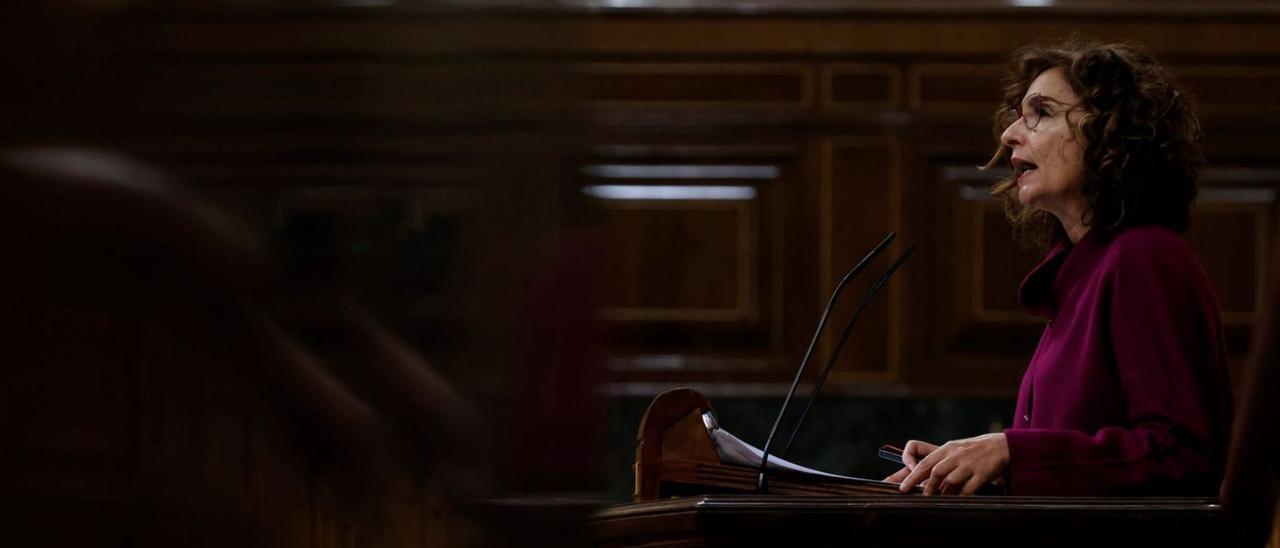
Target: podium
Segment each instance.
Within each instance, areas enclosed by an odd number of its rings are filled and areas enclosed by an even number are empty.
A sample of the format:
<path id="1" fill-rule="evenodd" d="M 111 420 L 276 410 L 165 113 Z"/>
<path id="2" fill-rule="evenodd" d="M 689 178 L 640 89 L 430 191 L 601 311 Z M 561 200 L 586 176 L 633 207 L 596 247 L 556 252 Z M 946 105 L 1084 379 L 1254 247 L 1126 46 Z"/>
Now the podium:
<path id="1" fill-rule="evenodd" d="M 758 468 L 723 462 L 712 436 L 715 426 L 711 406 L 703 395 L 692 389 L 678 388 L 659 395 L 651 404 L 642 419 L 637 440 L 637 456 L 634 468 L 636 481 L 633 497 L 636 501 L 648 501 L 678 495 L 720 493 L 756 493 Z M 896 486 L 877 481 L 813 476 L 771 468 L 768 478 L 769 492 L 782 495 L 877 495 L 898 494 Z"/>
<path id="2" fill-rule="evenodd" d="M 1120 546 L 1199 547 L 1224 545 L 1224 516 L 1215 500 L 1205 499 L 1139 499 L 1040 497 L 931 497 L 902 495 L 812 496 L 702 495 L 614 506 L 596 514 L 593 524 L 597 541 L 604 546 L 723 546 L 980 547 L 1081 547 Z"/>
<path id="3" fill-rule="evenodd" d="M 902 495 L 892 484 L 854 478 L 837 478 L 770 470 L 768 495 L 755 494 L 757 468 L 725 462 L 716 448 L 711 407 L 705 396 L 683 387 L 663 393 L 653 401 L 642 420 L 637 439 L 634 503 L 615 506 L 596 513 L 592 523 L 595 540 L 603 546 L 739 546 L 743 545 L 938 546 L 1088 546 L 1092 548 L 1107 546 L 1261 546 L 1270 527 L 1274 497 L 1237 498 L 1236 507 L 1247 511 L 1227 512 L 1217 498 L 1105 498 L 980 496 L 970 497 Z M 1250 437 L 1238 435 L 1243 416 L 1237 422 L 1237 444 Z M 1263 482 L 1275 480 L 1264 474 L 1257 478 Z M 1238 452 L 1233 446 L 1233 463 Z"/>

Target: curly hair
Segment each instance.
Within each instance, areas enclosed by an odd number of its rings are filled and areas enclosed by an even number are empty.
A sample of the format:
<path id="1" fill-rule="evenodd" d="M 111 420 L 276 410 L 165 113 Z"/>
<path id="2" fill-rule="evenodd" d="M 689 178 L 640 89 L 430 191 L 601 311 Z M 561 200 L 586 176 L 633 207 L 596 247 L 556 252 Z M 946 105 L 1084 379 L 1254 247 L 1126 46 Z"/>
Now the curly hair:
<path id="1" fill-rule="evenodd" d="M 1003 115 L 1020 104 L 1033 80 L 1048 69 L 1062 68 L 1066 81 L 1081 100 L 1074 109 L 1082 111 L 1081 123 L 1072 129 L 1084 145 L 1082 194 L 1088 208 L 1081 222 L 1108 235 L 1130 226 L 1156 224 L 1181 232 L 1188 227 L 1190 207 L 1197 194 L 1197 182 L 1203 158 L 1200 148 L 1201 130 L 1188 96 L 1176 90 L 1171 76 L 1144 47 L 1128 44 L 1106 44 L 1075 39 L 1055 45 L 1033 45 L 1014 52 L 1003 100 L 992 127 L 998 142 L 1005 127 Z M 1067 237 L 1060 223 L 1050 213 L 1020 204 L 1015 174 L 995 184 L 990 192 L 1004 200 L 1006 214 L 1013 225 L 1015 237 L 1022 245 L 1048 247 Z M 1013 151 L 1001 142 L 985 168 L 1009 162 Z"/>

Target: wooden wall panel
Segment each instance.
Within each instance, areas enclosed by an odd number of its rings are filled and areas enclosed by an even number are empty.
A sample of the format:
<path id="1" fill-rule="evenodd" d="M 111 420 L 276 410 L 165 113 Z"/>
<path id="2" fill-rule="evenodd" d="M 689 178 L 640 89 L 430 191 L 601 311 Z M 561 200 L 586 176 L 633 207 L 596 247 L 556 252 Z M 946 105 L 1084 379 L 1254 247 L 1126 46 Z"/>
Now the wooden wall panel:
<path id="1" fill-rule="evenodd" d="M 696 4 L 686 4 L 687 12 L 674 7 L 658 14 L 632 12 L 626 6 L 601 17 L 584 17 L 585 11 L 566 7 L 567 16 L 531 18 L 524 14 L 497 14 L 488 18 L 443 16 L 432 12 L 407 13 L 389 10 L 354 18 L 349 10 L 336 8 L 320 17 L 288 19 L 249 12 L 230 18 L 173 17 L 160 25 L 150 24 L 134 30 L 142 41 L 170 45 L 175 52 L 221 56 L 249 51 L 262 54 L 348 55 L 374 53 L 400 56 L 455 55 L 485 49 L 553 57 L 586 53 L 623 58 L 724 55 L 748 58 L 764 53 L 803 56 L 849 55 L 863 57 L 898 55 L 929 57 L 985 56 L 995 58 L 1017 46 L 1056 37 L 1080 35 L 1137 40 L 1169 54 L 1200 56 L 1266 56 L 1274 54 L 1274 14 L 1258 16 L 1230 6 L 1216 14 L 1213 9 L 1172 14 L 1153 5 L 1119 17 L 1086 9 L 1067 17 L 1052 7 L 1008 6 L 981 14 L 955 7 L 951 12 L 885 13 L 831 10 L 822 17 L 796 17 L 785 9 L 752 17 L 723 8 L 703 13 Z M 234 19 L 234 33 L 226 30 Z"/>
<path id="2" fill-rule="evenodd" d="M 791 350 L 782 311 L 792 306 L 786 270 L 788 254 L 782 244 L 795 229 L 786 213 L 793 182 L 793 149 L 727 142 L 683 146 L 666 137 L 640 143 L 600 145 L 599 155 L 576 165 L 577 179 L 563 188 L 566 215 L 579 217 L 589 209 L 610 234 L 605 303 L 597 316 L 612 328 L 618 350 L 612 365 L 627 380 L 671 377 L 673 369 L 693 380 L 709 376 L 745 379 L 776 379 L 783 371 L 773 366 Z"/>
<path id="3" fill-rule="evenodd" d="M 1015 287 L 1039 255 L 1014 246 L 995 202 L 975 199 L 988 182 L 980 176 L 943 177 L 943 170 L 983 163 L 1006 55 L 1020 45 L 1074 35 L 1140 41 L 1154 48 L 1198 102 L 1211 150 L 1210 168 L 1246 170 L 1279 166 L 1280 114 L 1269 95 L 1280 77 L 1275 13 L 1230 6 L 1177 14 L 1154 5 L 1125 8 L 1017 8 L 991 5 L 979 12 L 937 6 L 926 12 L 831 6 L 821 15 L 777 5 L 768 13 L 737 13 L 728 7 L 598 12 L 551 10 L 534 17 L 498 11 L 487 17 L 454 17 L 408 9 L 350 16 L 322 11 L 307 18 L 253 16 L 231 19 L 162 16 L 136 25 L 138 40 L 167 55 L 146 58 L 144 77 L 174 84 L 149 111 L 158 120 L 224 115 L 243 121 L 393 122 L 397 136 L 311 130 L 263 134 L 250 130 L 147 144 L 176 170 L 219 188 L 252 178 L 282 187 L 323 185 L 424 186 L 449 169 L 466 166 L 475 151 L 502 150 L 504 143 L 464 133 L 435 137 L 413 125 L 445 119 L 466 128 L 469 100 L 500 110 L 529 94 L 500 78 L 515 71 L 555 67 L 564 97 L 581 99 L 594 124 L 587 136 L 595 146 L 629 148 L 623 155 L 636 162 L 752 164 L 754 151 L 770 149 L 768 161 L 788 166 L 775 180 L 750 182 L 760 192 L 751 204 L 680 206 L 652 203 L 603 205 L 632 261 L 615 265 L 613 304 L 601 316 L 620 331 L 616 360 L 673 355 L 687 363 L 650 381 L 777 382 L 798 359 L 827 291 L 845 269 L 891 228 L 921 246 L 899 285 L 893 283 L 865 315 L 839 371 L 882 389 L 1009 394 L 1039 332 L 1037 320 L 1017 309 Z M 1236 353 L 1245 349 L 1263 269 L 1259 251 L 1275 210 L 1273 204 L 1204 202 L 1188 238 L 1201 253 L 1222 300 Z M 509 118 L 484 116 L 478 126 L 523 127 Z M 562 203 L 551 222 L 583 218 Z M 1250 188 L 1276 188 L 1277 180 L 1249 182 Z M 856 301 L 864 287 L 854 286 L 845 301 Z M 678 184 L 739 184 L 707 179 Z"/>
<path id="4" fill-rule="evenodd" d="M 1277 214 L 1275 174 L 1269 170 L 1254 170 L 1208 169 L 1205 174 L 1206 183 L 1202 186 L 1186 237 L 1199 256 L 1214 286 L 1221 307 L 1233 377 L 1237 382 L 1249 351 L 1250 333 L 1256 322 L 1261 302 L 1268 290 L 1265 286 L 1268 264 L 1268 252 Z M 1232 172 L 1245 177 L 1231 177 Z M 1238 179 L 1234 181 L 1220 181 L 1229 178 Z"/>
<path id="5" fill-rule="evenodd" d="M 929 133 L 929 129 L 912 129 L 910 139 L 929 134 L 922 144 L 926 166 L 901 164 L 895 131 L 887 126 L 860 137 L 822 136 L 816 146 L 817 212 L 818 290 L 813 294 L 819 308 L 834 283 L 859 254 L 891 228 L 916 237 L 932 231 L 922 250 L 932 258 L 913 261 L 935 267 L 934 279 L 905 287 L 889 286 L 882 297 L 884 309 L 869 308 L 836 369 L 834 389 L 904 384 L 926 390 L 1011 393 L 1044 322 L 1022 311 L 1016 299 L 1021 278 L 1041 259 L 1041 251 L 1023 249 L 1013 240 L 1000 204 L 985 194 L 993 176 L 972 169 L 986 159 L 985 130 L 1000 92 L 1001 65 L 996 62 L 929 60 L 902 63 L 825 62 L 818 65 L 820 109 L 833 113 L 892 112 L 896 109 L 922 113 L 925 127 L 966 126 L 963 131 Z M 1262 229 L 1273 214 L 1270 207 L 1211 200 L 1199 210 L 1196 227 L 1188 236 L 1198 248 L 1221 238 L 1239 245 L 1203 250 L 1207 267 L 1222 296 L 1234 354 L 1242 356 L 1258 290 Z M 821 344 L 817 364 L 823 363 L 842 324 L 869 281 L 851 286 Z M 1195 82 L 1209 90 L 1242 84 L 1229 79 L 1247 77 L 1247 72 L 1189 68 Z M 921 203 L 901 204 L 904 192 L 920 197 L 919 190 L 929 189 L 933 219 L 904 224 L 905 207 L 920 209 Z M 931 300 L 935 314 L 907 315 L 899 291 L 911 291 Z M 1234 92 L 1218 95 L 1219 113 L 1248 108 L 1253 94 Z M 901 348 L 904 329 L 927 334 L 925 350 Z M 801 229 L 791 226 L 780 232 L 789 247 L 805 247 Z M 789 315 L 782 319 L 797 334 L 811 319 Z M 707 143 L 718 139 L 716 131 L 708 128 Z M 1268 72 L 1261 70 L 1259 83 L 1265 83 Z M 914 361 L 908 366 L 901 362 L 909 354 Z"/>
<path id="6" fill-rule="evenodd" d="M 620 201 L 610 200 L 603 205 L 611 218 L 618 252 L 607 275 L 612 287 L 601 315 L 613 321 L 691 321 L 746 322 L 758 316 L 759 292 L 755 282 L 757 272 L 754 204 L 749 201 Z"/>
<path id="7" fill-rule="evenodd" d="M 920 63 L 912 66 L 909 72 L 909 106 L 914 109 L 958 109 L 979 112 L 994 109 L 1000 98 L 1000 80 L 1003 76 L 1003 66 L 994 64 L 938 63 Z"/>
<path id="8" fill-rule="evenodd" d="M 480 117 L 548 104 L 549 99 L 569 92 L 572 79 L 563 66 L 532 66 L 515 63 L 422 62 L 409 64 L 392 61 L 320 62 L 284 58 L 232 63 L 160 64 L 144 68 L 136 77 L 149 84 L 136 93 L 145 99 L 139 107 L 152 121 L 207 120 L 260 124 L 295 119 L 345 121 L 353 119 L 412 120 L 418 121 L 465 116 Z M 533 85 L 511 86 L 510 82 L 536 80 L 536 72 L 565 71 L 550 88 Z"/>
<path id="9" fill-rule="evenodd" d="M 821 182 L 820 288 L 824 300 L 847 271 L 890 232 L 897 229 L 900 193 L 898 146 L 892 139 L 873 137 L 832 138 L 823 144 L 823 172 Z M 837 362 L 833 378 L 851 381 L 860 374 L 869 374 L 874 378 L 891 379 L 898 373 L 898 295 L 901 285 L 900 281 L 887 286 L 864 311 Z M 825 364 L 845 324 L 866 292 L 906 244 L 897 241 L 877 261 L 846 287 L 831 316 L 817 364 Z"/>
<path id="10" fill-rule="evenodd" d="M 972 317 L 978 321 L 999 323 L 1004 322 L 1018 323 L 1039 322 L 1034 317 L 1022 310 L 1017 294 L 1022 278 L 1041 260 L 1041 254 L 1034 250 L 1025 249 L 1013 240 L 1009 223 L 1005 216 L 1003 204 L 994 198 L 984 196 L 980 199 L 965 197 L 965 206 L 973 209 L 973 222 L 970 238 L 975 245 L 975 252 L 970 262 L 973 268 L 972 284 L 970 288 Z M 969 195 L 986 192 L 985 188 L 969 187 Z"/>
<path id="11" fill-rule="evenodd" d="M 1237 204 L 1210 203 L 1198 205 L 1191 225 L 1185 237 L 1199 256 L 1216 290 L 1224 321 L 1230 325 L 1251 325 L 1255 319 L 1264 291 L 1262 287 L 1268 236 L 1271 224 L 1273 204 Z"/>
<path id="12" fill-rule="evenodd" d="M 1235 114 L 1274 115 L 1280 112 L 1280 107 L 1275 100 L 1273 91 L 1280 88 L 1280 68 L 1270 65 L 1242 65 L 1223 64 L 1210 66 L 1198 65 L 1170 67 L 1179 82 L 1194 98 L 1201 112 L 1211 114 L 1231 113 Z"/>
<path id="13" fill-rule="evenodd" d="M 703 108 L 762 107 L 785 108 L 809 108 L 813 100 L 812 73 L 803 65 L 777 64 L 696 63 L 666 64 L 632 63 L 624 64 L 585 64 L 581 69 L 587 75 L 586 96 L 589 101 L 620 106 L 679 106 Z"/>
<path id="14" fill-rule="evenodd" d="M 902 86 L 902 73 L 898 66 L 889 64 L 853 63 L 833 63 L 822 65 L 822 106 L 827 109 L 877 109 L 896 108 L 901 104 Z"/>

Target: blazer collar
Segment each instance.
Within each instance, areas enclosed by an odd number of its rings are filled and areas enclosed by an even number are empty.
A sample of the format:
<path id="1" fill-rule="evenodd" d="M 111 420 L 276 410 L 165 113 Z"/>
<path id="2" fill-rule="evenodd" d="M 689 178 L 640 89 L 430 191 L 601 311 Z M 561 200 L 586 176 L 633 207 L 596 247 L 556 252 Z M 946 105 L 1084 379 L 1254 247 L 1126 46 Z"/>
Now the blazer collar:
<path id="1" fill-rule="evenodd" d="M 1106 242 L 1101 242 L 1098 230 L 1089 230 L 1075 245 L 1066 239 L 1056 244 L 1045 257 L 1024 279 L 1019 288 L 1019 301 L 1024 310 L 1031 314 L 1053 320 L 1058 312 L 1059 296 L 1065 292 L 1064 282 L 1068 286 L 1071 279 L 1076 278 L 1072 273 L 1082 268 L 1088 269 L 1092 262 L 1088 258 L 1096 256 Z M 1066 276 L 1059 276 L 1064 271 L 1068 272 Z"/>

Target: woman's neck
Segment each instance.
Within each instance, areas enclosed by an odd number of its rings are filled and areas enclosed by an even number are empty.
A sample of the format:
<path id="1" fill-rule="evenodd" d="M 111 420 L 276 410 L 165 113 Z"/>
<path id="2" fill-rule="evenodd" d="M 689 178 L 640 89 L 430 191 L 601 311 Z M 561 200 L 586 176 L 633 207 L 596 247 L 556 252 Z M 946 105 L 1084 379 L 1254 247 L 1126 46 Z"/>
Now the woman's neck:
<path id="1" fill-rule="evenodd" d="M 1079 241 L 1090 229 L 1090 227 L 1078 222 L 1073 225 L 1069 226 L 1065 224 L 1063 226 L 1068 238 L 1073 245 L 1079 242 Z"/>
<path id="2" fill-rule="evenodd" d="M 1075 207 L 1070 207 L 1066 214 L 1055 214 L 1068 238 L 1073 245 L 1077 243 L 1090 230 L 1090 226 L 1084 224 L 1082 220 L 1084 215 L 1085 208 L 1078 205 Z"/>

